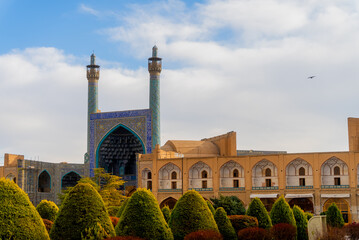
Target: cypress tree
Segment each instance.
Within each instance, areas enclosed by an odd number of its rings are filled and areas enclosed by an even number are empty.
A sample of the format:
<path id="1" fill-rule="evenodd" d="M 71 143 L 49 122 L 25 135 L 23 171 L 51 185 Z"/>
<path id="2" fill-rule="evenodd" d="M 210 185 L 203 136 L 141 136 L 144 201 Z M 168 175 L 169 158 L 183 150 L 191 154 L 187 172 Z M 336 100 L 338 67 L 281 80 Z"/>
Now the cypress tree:
<path id="1" fill-rule="evenodd" d="M 148 240 L 173 240 L 172 232 L 165 220 L 163 215 L 160 209 L 157 201 L 153 195 L 152 192 L 146 189 L 142 188 L 137 190 L 129 199 L 125 208 L 115 229 L 118 236 L 134 236 L 144 238 Z"/>
<path id="2" fill-rule="evenodd" d="M 297 239 L 303 240 L 307 240 L 308 238 L 308 221 L 303 210 L 299 207 L 295 205 L 293 207 L 293 214 L 295 218 L 297 227 Z"/>
<path id="3" fill-rule="evenodd" d="M 250 203 L 246 213 L 246 215 L 254 217 L 256 217 L 258 221 L 258 224 L 260 228 L 269 229 L 272 227 L 272 222 L 266 209 L 262 202 L 259 198 L 254 198 Z"/>
<path id="4" fill-rule="evenodd" d="M 237 240 L 237 235 L 225 211 L 222 207 L 218 207 L 216 211 L 214 217 L 217 224 L 218 228 L 224 239 L 225 240 Z"/>
<path id="5" fill-rule="evenodd" d="M 42 219 L 37 211 L 30 201 L 29 198 L 23 190 L 19 188 L 17 184 L 10 180 L 4 178 L 0 178 L 0 239 L 22 239 L 45 240 L 50 240 L 50 239 Z"/>
<path id="6" fill-rule="evenodd" d="M 213 215 L 210 210 L 208 206 L 203 198 L 199 193 L 194 190 L 190 190 L 185 193 L 177 202 L 173 210 L 172 210 L 169 222 L 169 225 L 172 230 L 173 234 L 175 240 L 183 240 L 186 235 L 192 232 L 195 232 L 199 230 L 213 230 L 218 232 L 218 228 Z"/>
<path id="7" fill-rule="evenodd" d="M 296 224 L 294 216 L 292 210 L 289 205 L 286 201 L 282 195 L 281 197 L 277 199 L 272 208 L 270 212 L 270 217 L 273 225 L 280 223 L 287 223 L 292 225 L 296 228 Z"/>
<path id="8" fill-rule="evenodd" d="M 115 231 L 102 199 L 96 189 L 88 183 L 79 183 L 68 192 L 61 206 L 50 233 L 51 240 L 74 239 L 81 239 L 87 237 L 96 237 L 93 239 L 102 239 L 109 236 L 115 236 Z"/>
<path id="9" fill-rule="evenodd" d="M 327 215 L 326 221 L 327 219 L 327 225 L 331 227 L 338 227 L 340 228 L 344 226 L 344 220 L 341 213 L 339 209 L 335 203 L 332 203 L 326 212 L 326 217 Z"/>

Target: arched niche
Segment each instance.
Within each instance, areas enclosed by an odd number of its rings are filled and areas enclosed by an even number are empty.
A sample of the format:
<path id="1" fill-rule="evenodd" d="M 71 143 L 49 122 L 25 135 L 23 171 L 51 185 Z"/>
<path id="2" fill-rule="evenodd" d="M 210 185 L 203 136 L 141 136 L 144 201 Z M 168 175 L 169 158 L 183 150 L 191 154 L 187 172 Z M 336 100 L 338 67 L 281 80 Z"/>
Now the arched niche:
<path id="1" fill-rule="evenodd" d="M 148 189 L 152 190 L 152 173 L 150 169 L 146 168 L 142 170 L 142 187 L 144 187 Z"/>
<path id="2" fill-rule="evenodd" d="M 322 188 L 349 188 L 349 173 L 347 164 L 342 160 L 336 157 L 331 157 L 322 164 L 321 168 Z"/>
<path id="3" fill-rule="evenodd" d="M 158 174 L 159 186 L 159 190 L 160 192 L 169 191 L 180 191 L 182 188 L 182 173 L 180 168 L 176 165 L 172 163 L 168 163 L 161 167 Z"/>
<path id="4" fill-rule="evenodd" d="M 286 170 L 286 188 L 289 189 L 312 188 L 313 188 L 313 173 L 312 166 L 306 161 L 300 158 L 297 158 L 292 161 L 287 165 Z"/>
<path id="5" fill-rule="evenodd" d="M 38 192 L 50 192 L 51 190 L 51 177 L 47 170 L 43 170 L 38 177 Z"/>
<path id="6" fill-rule="evenodd" d="M 208 165 L 201 161 L 195 164 L 190 168 L 189 173 L 189 188 L 193 188 L 196 189 L 196 188 L 209 191 L 213 190 L 212 174 L 212 170 Z"/>
<path id="7" fill-rule="evenodd" d="M 81 178 L 81 176 L 77 173 L 73 171 L 70 171 L 62 177 L 61 184 L 61 188 L 62 190 L 66 190 L 69 187 L 74 187 Z"/>
<path id="8" fill-rule="evenodd" d="M 266 159 L 263 159 L 254 165 L 252 169 L 252 189 L 254 190 L 267 189 L 277 189 L 278 187 L 278 171 L 276 165 L 270 161 Z"/>
<path id="9" fill-rule="evenodd" d="M 161 202 L 160 206 L 161 210 L 164 206 L 168 206 L 171 209 L 173 209 L 177 201 L 175 198 L 169 197 L 167 198 Z"/>
<path id="10" fill-rule="evenodd" d="M 238 163 L 232 160 L 222 165 L 220 169 L 220 190 L 225 190 L 235 188 L 244 188 L 245 184 L 244 173 L 244 168 Z"/>

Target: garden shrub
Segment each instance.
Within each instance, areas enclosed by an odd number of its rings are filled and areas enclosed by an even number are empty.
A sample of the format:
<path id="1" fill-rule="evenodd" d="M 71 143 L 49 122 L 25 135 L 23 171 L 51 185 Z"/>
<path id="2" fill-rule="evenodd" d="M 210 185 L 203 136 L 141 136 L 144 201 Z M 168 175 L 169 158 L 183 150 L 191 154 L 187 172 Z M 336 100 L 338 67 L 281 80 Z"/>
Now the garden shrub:
<path id="1" fill-rule="evenodd" d="M 346 236 L 346 232 L 344 228 L 339 228 L 333 227 L 329 229 L 328 228 L 328 232 L 322 236 L 321 235 L 320 240 L 348 240 L 348 238 Z"/>
<path id="2" fill-rule="evenodd" d="M 281 197 L 277 199 L 273 205 L 271 210 L 270 213 L 270 217 L 273 225 L 280 223 L 287 223 L 293 225 L 296 229 L 296 224 L 294 216 L 292 210 L 289 205 L 286 201 L 282 195 Z"/>
<path id="3" fill-rule="evenodd" d="M 104 240 L 145 240 L 145 239 L 137 237 L 129 236 L 114 236 L 116 237 L 111 237 Z"/>
<path id="4" fill-rule="evenodd" d="M 355 240 L 359 240 L 359 223 L 354 223 L 356 222 L 349 224 L 346 226 L 345 225 L 345 230 L 350 239 Z"/>
<path id="5" fill-rule="evenodd" d="M 272 226 L 271 232 L 274 240 L 295 240 L 296 238 L 296 227 L 291 224 L 285 223 L 279 223 Z"/>
<path id="6" fill-rule="evenodd" d="M 49 233 L 52 227 L 53 223 L 53 222 L 47 219 L 42 219 L 48 233 Z"/>
<path id="7" fill-rule="evenodd" d="M 114 227 L 116 227 L 117 223 L 118 225 L 119 218 L 118 217 L 114 217 L 110 216 L 110 219 Z"/>
<path id="8" fill-rule="evenodd" d="M 239 231 L 238 234 L 238 239 L 243 240 L 271 240 L 271 236 L 269 231 L 265 229 L 257 227 L 249 227 L 251 228 L 246 228 Z M 281 239 L 284 240 L 286 239 Z"/>
<path id="9" fill-rule="evenodd" d="M 81 237 L 86 238 L 87 234 L 97 236 L 100 232 L 104 235 L 115 236 L 114 228 L 109 217 L 103 201 L 96 189 L 88 183 L 79 183 L 68 192 L 61 206 L 50 233 L 51 240 L 74 239 L 81 239 Z"/>
<path id="10" fill-rule="evenodd" d="M 157 201 L 153 195 L 152 192 L 146 189 L 142 188 L 137 190 L 129 199 L 125 208 L 123 212 L 115 229 L 118 236 L 135 236 L 145 238 L 148 240 L 172 240 L 173 238 L 171 230 L 166 222 L 160 209 Z"/>
<path id="11" fill-rule="evenodd" d="M 117 216 L 117 214 L 120 208 L 120 206 L 111 206 L 107 207 L 107 209 L 109 216 L 113 216 L 113 217 Z"/>
<path id="12" fill-rule="evenodd" d="M 164 217 L 167 223 L 168 223 L 170 216 L 171 211 L 169 207 L 170 206 L 165 205 L 167 206 L 164 206 L 161 210 Z"/>
<path id="13" fill-rule="evenodd" d="M 327 225 L 331 227 L 339 227 L 339 228 L 344 226 L 344 221 L 341 213 L 339 209 L 335 203 L 332 203 L 326 212 L 326 216 Z"/>
<path id="14" fill-rule="evenodd" d="M 313 214 L 309 212 L 305 212 L 305 216 L 308 221 L 309 221 L 309 219 L 313 217 Z"/>
<path id="15" fill-rule="evenodd" d="M 97 240 L 106 239 L 110 237 L 110 236 L 106 231 L 101 225 L 100 223 L 96 222 L 96 224 L 94 224 L 91 226 L 85 229 L 81 234 L 81 240 Z"/>
<path id="16" fill-rule="evenodd" d="M 266 209 L 264 205 L 260 199 L 258 198 L 254 198 L 250 203 L 246 213 L 246 215 L 251 216 L 257 218 L 258 222 L 258 225 L 260 228 L 269 229 L 272 227 L 272 222 Z"/>
<path id="17" fill-rule="evenodd" d="M 121 205 L 117 213 L 116 217 L 120 218 L 123 212 L 127 205 L 127 203 L 129 199 L 130 198 L 126 198 L 121 204 Z"/>
<path id="18" fill-rule="evenodd" d="M 292 210 L 295 218 L 297 229 L 297 239 L 304 240 L 308 240 L 308 221 L 302 209 L 296 205 L 294 205 Z"/>
<path id="19" fill-rule="evenodd" d="M 218 228 L 213 215 L 209 209 L 208 206 L 203 198 L 199 193 L 194 190 L 190 190 L 185 193 L 177 202 L 173 210 L 172 210 L 169 222 L 169 226 L 171 227 L 173 234 L 175 240 L 182 240 L 187 234 L 201 230 L 213 230 L 218 232 Z"/>
<path id="20" fill-rule="evenodd" d="M 245 215 L 230 215 L 229 218 L 233 227 L 237 233 L 241 230 L 245 228 L 252 227 L 258 227 L 258 222 L 256 218 L 254 217 L 249 216 Z"/>
<path id="21" fill-rule="evenodd" d="M 207 200 L 206 201 L 206 202 L 209 208 L 213 215 L 215 215 L 216 210 L 214 208 L 211 202 Z"/>
<path id="22" fill-rule="evenodd" d="M 234 196 L 222 196 L 222 195 L 218 198 L 212 198 L 210 199 L 213 203 L 214 208 L 216 209 L 219 207 L 223 207 L 227 214 L 228 215 L 244 215 L 246 211 L 244 206 L 242 202 L 238 197 Z"/>
<path id="23" fill-rule="evenodd" d="M 57 212 L 58 214 L 59 209 L 55 203 L 51 201 L 46 200 L 42 200 L 37 206 L 36 209 L 39 213 L 42 218 L 45 219 L 49 220 L 53 222 L 55 219 Z"/>
<path id="24" fill-rule="evenodd" d="M 42 219 L 30 201 L 28 196 L 23 190 L 19 188 L 17 184 L 10 180 L 4 178 L 0 178 L 0 239 L 21 239 L 44 240 L 50 240 L 49 236 Z"/>
<path id="25" fill-rule="evenodd" d="M 184 240 L 223 240 L 223 238 L 221 234 L 216 231 L 212 230 L 201 230 L 187 234 L 184 238 Z"/>
<path id="26" fill-rule="evenodd" d="M 225 211 L 222 207 L 218 207 L 216 211 L 214 217 L 215 220 L 217 224 L 219 231 L 222 235 L 224 239 L 225 240 L 237 240 L 237 235 Z"/>

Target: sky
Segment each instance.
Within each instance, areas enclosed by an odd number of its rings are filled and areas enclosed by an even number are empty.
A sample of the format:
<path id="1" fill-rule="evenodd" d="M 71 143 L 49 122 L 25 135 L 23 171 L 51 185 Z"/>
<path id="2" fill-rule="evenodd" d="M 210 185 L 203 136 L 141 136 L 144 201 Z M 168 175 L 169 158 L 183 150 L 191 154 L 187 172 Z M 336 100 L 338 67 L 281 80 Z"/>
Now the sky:
<path id="1" fill-rule="evenodd" d="M 147 69 L 147 59 L 151 54 L 152 45 L 158 45 L 159 56 L 163 58 L 163 69 L 161 75 L 161 139 L 162 145 L 168 140 L 198 140 L 232 131 L 237 131 L 237 149 L 270 150 L 301 152 L 348 151 L 347 117 L 359 117 L 359 67 L 359 2 L 351 0 L 316 1 L 312 0 L 222 0 L 182 1 L 178 0 L 86 1 L 34 1 L 0 0 L 0 151 L 0 163 L 5 153 L 21 154 L 28 158 L 42 161 L 82 163 L 86 147 L 87 111 L 87 90 L 86 67 L 93 51 L 101 68 L 99 84 L 99 107 L 102 112 L 149 108 L 149 75 Z"/>

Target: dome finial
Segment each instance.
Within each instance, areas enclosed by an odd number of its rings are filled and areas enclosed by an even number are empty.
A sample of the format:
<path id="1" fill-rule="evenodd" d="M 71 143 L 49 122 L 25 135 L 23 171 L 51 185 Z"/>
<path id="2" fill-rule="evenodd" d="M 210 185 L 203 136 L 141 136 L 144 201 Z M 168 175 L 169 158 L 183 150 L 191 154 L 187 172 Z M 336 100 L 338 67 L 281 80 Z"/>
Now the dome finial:
<path id="1" fill-rule="evenodd" d="M 158 48 L 155 44 L 152 49 L 152 57 L 157 57 L 158 52 Z"/>
<path id="2" fill-rule="evenodd" d="M 94 53 L 94 50 L 91 56 L 91 60 L 90 64 L 92 65 L 96 65 L 95 61 L 96 57 Z"/>

